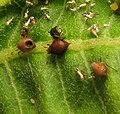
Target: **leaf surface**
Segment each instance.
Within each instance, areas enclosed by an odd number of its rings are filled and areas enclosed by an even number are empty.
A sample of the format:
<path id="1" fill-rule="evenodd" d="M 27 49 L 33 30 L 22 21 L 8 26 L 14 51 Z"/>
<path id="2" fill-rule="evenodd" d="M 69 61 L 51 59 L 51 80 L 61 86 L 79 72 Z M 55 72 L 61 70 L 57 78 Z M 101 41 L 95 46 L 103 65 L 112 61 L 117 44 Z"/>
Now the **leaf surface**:
<path id="1" fill-rule="evenodd" d="M 66 1 L 60 0 L 51 0 L 47 6 L 49 9 L 49 13 L 51 20 L 49 21 L 45 18 L 40 9 L 46 5 L 42 4 L 29 7 L 29 15 L 34 16 L 36 20 L 36 24 L 30 26 L 29 35 L 36 43 L 36 48 L 32 52 L 28 54 L 18 53 L 16 46 L 21 37 L 20 33 L 26 21 L 23 17 L 24 13 L 27 8 L 25 7 L 25 3 L 10 5 L 3 7 L 0 13 L 0 114 L 119 114 L 120 112 L 120 82 L 120 39 L 119 35 L 120 31 L 120 22 L 119 15 L 115 15 L 110 8 L 110 4 L 105 0 L 92 0 L 92 2 L 96 4 L 91 10 L 96 14 L 94 18 L 86 21 L 82 15 L 86 9 L 82 9 L 78 11 L 74 12 L 65 9 L 66 5 Z M 62 28 L 63 32 L 62 36 L 70 43 L 71 43 L 67 51 L 64 55 L 58 56 L 51 55 L 47 54 L 46 47 L 48 43 L 50 44 L 52 43 L 52 39 L 48 32 L 55 26 Z M 100 61 L 100 59 L 108 65 L 108 74 L 107 78 L 99 78 L 95 75 L 95 79 L 90 79 L 90 77 L 92 72 L 91 67 L 91 63 L 95 61 Z M 97 38 L 88 31 L 88 29 L 92 24 L 97 24 L 99 27 L 99 37 Z M 81 81 L 79 76 L 76 72 L 76 68 L 81 67 L 85 73 L 85 79 Z M 15 17 L 12 22 L 9 26 L 4 25 L 11 17 Z M 82 0 L 76 0 L 77 6 L 85 2 Z M 109 24 L 109 27 L 104 27 L 103 24 Z M 87 4 L 88 9 L 89 4 Z"/>

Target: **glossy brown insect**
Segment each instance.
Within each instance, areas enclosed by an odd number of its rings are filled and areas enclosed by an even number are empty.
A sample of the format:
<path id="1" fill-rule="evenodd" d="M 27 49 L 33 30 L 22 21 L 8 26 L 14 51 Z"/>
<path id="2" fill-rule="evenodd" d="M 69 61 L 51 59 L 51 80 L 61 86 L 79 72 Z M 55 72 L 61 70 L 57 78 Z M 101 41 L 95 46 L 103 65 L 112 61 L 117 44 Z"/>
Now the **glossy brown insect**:
<path id="1" fill-rule="evenodd" d="M 55 39 L 59 39 L 60 37 L 61 32 L 59 32 L 56 28 L 58 27 L 56 26 L 49 31 L 51 32 L 49 32 L 51 36 Z"/>
<path id="2" fill-rule="evenodd" d="M 51 45 L 49 46 L 48 50 L 47 50 L 49 54 L 58 54 L 56 55 L 62 54 L 66 51 L 70 43 L 67 42 L 62 39 L 55 39 Z"/>
<path id="3" fill-rule="evenodd" d="M 96 76 L 101 77 L 106 77 L 107 75 L 107 64 L 106 64 L 103 62 L 93 62 L 92 65 L 92 69 Z"/>
<path id="4" fill-rule="evenodd" d="M 31 38 L 25 37 L 26 38 L 22 38 L 19 42 L 17 46 L 17 48 L 21 50 L 23 53 L 28 52 L 34 49 L 36 46 L 34 42 Z"/>

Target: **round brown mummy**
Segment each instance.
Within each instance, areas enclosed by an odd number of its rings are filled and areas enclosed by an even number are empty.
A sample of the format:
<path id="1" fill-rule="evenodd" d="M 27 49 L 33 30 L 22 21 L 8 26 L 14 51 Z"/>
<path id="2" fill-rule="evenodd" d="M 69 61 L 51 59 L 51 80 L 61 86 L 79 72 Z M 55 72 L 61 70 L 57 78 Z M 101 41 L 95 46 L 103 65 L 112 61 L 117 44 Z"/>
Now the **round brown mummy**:
<path id="1" fill-rule="evenodd" d="M 28 52 L 34 49 L 36 46 L 33 40 L 32 39 L 27 37 L 28 38 L 24 38 L 20 40 L 17 46 L 17 48 L 21 50 L 23 53 Z"/>
<path id="2" fill-rule="evenodd" d="M 96 76 L 101 77 L 106 77 L 107 75 L 107 65 L 103 62 L 93 62 L 92 65 L 92 69 Z"/>
<path id="3" fill-rule="evenodd" d="M 48 50 L 47 50 L 49 54 L 55 54 L 59 55 L 64 53 L 67 49 L 70 43 L 67 42 L 62 39 L 58 39 L 54 40 L 52 44 L 49 46 Z"/>

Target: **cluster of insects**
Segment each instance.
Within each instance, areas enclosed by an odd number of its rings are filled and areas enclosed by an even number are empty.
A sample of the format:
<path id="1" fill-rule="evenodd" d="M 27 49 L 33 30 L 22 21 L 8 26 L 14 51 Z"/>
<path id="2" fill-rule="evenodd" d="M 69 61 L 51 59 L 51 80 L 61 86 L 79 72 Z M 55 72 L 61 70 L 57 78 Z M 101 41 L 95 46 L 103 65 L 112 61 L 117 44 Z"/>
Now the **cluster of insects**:
<path id="1" fill-rule="evenodd" d="M 35 22 L 35 18 L 33 16 L 29 17 L 29 10 L 27 9 L 23 16 L 26 20 L 28 18 L 27 22 L 25 23 L 23 28 L 21 32 L 21 35 L 23 38 L 19 40 L 18 45 L 17 43 L 17 48 L 24 53 L 26 53 L 32 51 L 36 46 L 35 42 L 30 38 L 28 34 L 29 26 L 31 23 L 33 24 L 37 23 Z M 48 54 L 52 54 L 59 55 L 64 54 L 67 50 L 70 44 L 66 41 L 64 39 L 61 35 L 62 32 L 57 29 L 57 26 L 51 28 L 50 32 L 49 32 L 53 39 L 53 42 L 50 44 L 48 44 L 49 46 L 47 50 Z M 106 63 L 102 62 L 93 62 L 91 65 L 92 70 L 96 76 L 101 77 L 106 77 L 107 75 L 108 65 Z M 91 3 L 91 0 L 85 0 L 85 3 L 81 4 L 77 7 L 76 2 L 75 0 L 71 0 L 66 2 L 67 6 L 69 9 L 69 10 L 74 12 L 80 10 L 81 8 L 85 8 L 89 3 L 90 7 L 96 6 L 95 5 L 95 3 Z M 98 34 L 99 30 L 97 25 L 95 24 L 92 25 L 92 26 L 87 29 L 91 32 L 91 33 L 97 37 L 98 37 Z M 120 9 L 120 0 L 118 0 L 118 1 L 111 4 L 110 6 L 113 11 L 117 11 L 117 13 Z M 83 16 L 84 16 L 86 20 L 88 19 L 92 19 L 94 17 L 95 13 L 94 13 L 89 10 L 88 10 L 84 12 Z M 41 10 L 42 12 L 49 21 L 50 19 L 49 12 L 47 7 L 42 7 Z M 77 68 L 77 72 L 80 77 L 81 80 L 83 80 L 85 76 L 83 69 L 79 68 Z M 7 27 L 13 21 L 14 17 L 11 18 L 11 19 L 6 22 Z M 34 3 L 29 0 L 25 2 L 28 4 L 33 5 L 33 4 Z M 106 26 L 110 26 L 107 24 L 103 25 Z M 48 1 L 46 0 L 46 4 Z M 34 101 L 32 100 L 31 100 L 32 102 Z"/>
<path id="2" fill-rule="evenodd" d="M 106 77 L 107 77 L 107 73 L 108 67 L 106 63 L 102 62 L 94 62 L 91 64 L 92 72 L 91 74 L 95 74 L 97 76 L 101 78 Z M 81 80 L 84 80 L 85 74 L 82 68 L 77 68 L 77 73 L 80 77 Z M 91 75 L 92 80 L 93 78 L 95 77 Z"/>

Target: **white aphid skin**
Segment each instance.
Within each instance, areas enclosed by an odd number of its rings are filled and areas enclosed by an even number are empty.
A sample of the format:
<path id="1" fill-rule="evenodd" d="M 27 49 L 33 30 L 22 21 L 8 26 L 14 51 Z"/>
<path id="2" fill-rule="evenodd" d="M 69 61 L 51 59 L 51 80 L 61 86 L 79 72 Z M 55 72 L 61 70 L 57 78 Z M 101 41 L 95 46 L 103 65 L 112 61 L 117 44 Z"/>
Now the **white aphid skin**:
<path id="1" fill-rule="evenodd" d="M 83 73 L 82 75 L 82 70 L 79 68 L 76 69 L 78 75 L 79 75 L 81 80 L 85 79 L 84 78 Z"/>
<path id="2" fill-rule="evenodd" d="M 87 19 L 92 19 L 95 15 L 95 13 L 88 11 L 87 11 L 82 15 Z"/>
<path id="3" fill-rule="evenodd" d="M 76 1 L 74 0 L 70 0 L 72 1 L 68 1 L 67 4 L 76 4 Z"/>
<path id="4" fill-rule="evenodd" d="M 35 19 L 32 15 L 30 18 L 31 23 L 33 24 L 37 23 L 35 21 Z"/>
<path id="5" fill-rule="evenodd" d="M 89 7 L 94 7 L 95 5 L 95 3 L 93 3 L 89 5 L 91 6 Z"/>
<path id="6" fill-rule="evenodd" d="M 107 2 L 111 4 L 112 3 L 111 0 L 107 0 L 109 1 Z"/>
<path id="7" fill-rule="evenodd" d="M 24 15 L 24 18 L 28 18 L 28 12 L 29 14 L 28 8 Z"/>
<path id="8" fill-rule="evenodd" d="M 27 0 L 26 0 L 26 4 L 31 5 L 33 5 L 33 3 Z"/>
<path id="9" fill-rule="evenodd" d="M 78 8 L 73 7 L 75 8 L 70 8 L 70 11 L 76 12 L 78 9 Z"/>
<path id="10" fill-rule="evenodd" d="M 49 1 L 47 0 L 45 2 L 46 6 L 47 5 Z"/>
<path id="11" fill-rule="evenodd" d="M 41 11 L 48 11 L 48 8 L 46 7 L 41 7 Z"/>
<path id="12" fill-rule="evenodd" d="M 13 17 L 7 21 L 6 24 L 8 27 L 12 21 L 13 21 L 14 17 Z"/>
<path id="13" fill-rule="evenodd" d="M 98 37 L 98 34 L 99 30 L 96 24 L 93 24 L 92 26 L 87 29 L 95 36 Z"/>
<path id="14" fill-rule="evenodd" d="M 86 4 L 87 3 L 91 2 L 91 0 L 85 0 Z"/>
<path id="15" fill-rule="evenodd" d="M 50 17 L 49 12 L 47 7 L 42 7 L 41 10 L 47 19 L 50 20 Z"/>
<path id="16" fill-rule="evenodd" d="M 84 3 L 82 4 L 80 4 L 78 8 L 80 9 L 81 8 L 87 7 L 85 6 L 88 4 Z"/>
<path id="17" fill-rule="evenodd" d="M 35 101 L 32 97 L 30 100 L 33 105 L 35 104 Z"/>
<path id="18" fill-rule="evenodd" d="M 50 20 L 50 16 L 46 13 L 44 13 L 46 18 L 49 20 Z"/>
<path id="19" fill-rule="evenodd" d="M 109 27 L 111 25 L 109 24 L 103 24 L 104 27 Z"/>
<path id="20" fill-rule="evenodd" d="M 30 17 L 28 20 L 24 25 L 25 28 L 28 28 L 31 21 Z"/>

